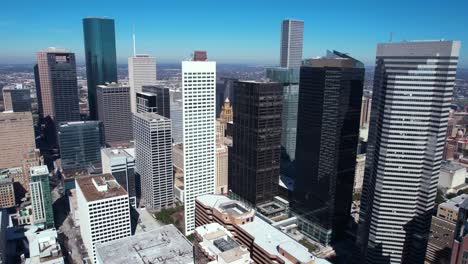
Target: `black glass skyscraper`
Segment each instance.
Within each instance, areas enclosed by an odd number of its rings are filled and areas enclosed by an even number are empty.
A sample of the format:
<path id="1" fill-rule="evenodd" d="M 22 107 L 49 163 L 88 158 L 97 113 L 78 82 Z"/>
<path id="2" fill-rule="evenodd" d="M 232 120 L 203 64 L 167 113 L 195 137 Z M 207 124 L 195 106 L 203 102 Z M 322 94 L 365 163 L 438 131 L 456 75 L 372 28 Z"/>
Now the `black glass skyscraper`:
<path id="1" fill-rule="evenodd" d="M 364 68 L 362 63 L 344 54 L 335 51 L 322 58 L 306 60 L 301 68 L 300 79 L 297 130 L 296 163 L 297 170 L 293 195 L 293 200 L 291 204 L 293 211 L 299 218 L 302 230 L 312 237 L 326 244 L 343 235 L 349 218 L 355 170 L 359 127 L 361 101 L 363 90 Z"/>
<path id="2" fill-rule="evenodd" d="M 170 97 L 169 88 L 157 86 L 148 86 L 144 85 L 146 86 L 142 86 L 142 91 L 152 93 L 156 96 L 154 101 L 154 105 L 150 105 L 150 107 L 155 107 L 155 112 L 160 115 L 170 119 L 171 118 L 170 111 Z"/>
<path id="3" fill-rule="evenodd" d="M 96 93 L 97 85 L 102 85 L 108 82 L 117 82 L 116 48 L 115 41 L 115 34 L 114 19 L 91 17 L 83 19 L 83 25 L 86 63 L 88 94 L 88 98 L 90 118 L 93 120 L 97 120 L 97 110 Z"/>
<path id="4" fill-rule="evenodd" d="M 246 81 L 237 81 L 234 83 L 233 130 L 233 146 L 229 153 L 230 161 L 229 165 L 231 174 L 228 178 L 229 184 L 229 188 L 235 195 L 251 204 L 255 205 L 272 200 L 277 194 L 280 169 L 281 129 L 282 98 L 283 90 L 283 86 L 278 83 L 273 83 Z"/>

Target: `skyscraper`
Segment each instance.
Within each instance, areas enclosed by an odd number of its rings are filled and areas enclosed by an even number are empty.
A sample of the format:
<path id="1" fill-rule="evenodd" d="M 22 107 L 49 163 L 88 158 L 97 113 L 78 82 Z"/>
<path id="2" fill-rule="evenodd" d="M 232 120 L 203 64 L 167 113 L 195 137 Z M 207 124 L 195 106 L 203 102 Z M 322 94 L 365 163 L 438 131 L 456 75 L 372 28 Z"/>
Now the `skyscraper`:
<path id="1" fill-rule="evenodd" d="M 105 139 L 106 144 L 111 145 L 115 143 L 127 142 L 133 139 L 132 124 L 132 116 L 130 102 L 130 87 L 114 83 L 103 85 L 98 85 L 97 90 L 97 97 L 98 119 L 103 123 Z"/>
<path id="2" fill-rule="evenodd" d="M 300 20 L 287 19 L 282 21 L 281 39 L 280 60 L 280 66 L 288 68 L 297 68 L 301 66 L 302 56 L 303 40 L 304 22 Z"/>
<path id="3" fill-rule="evenodd" d="M 93 165 L 101 163 L 101 154 L 100 150 L 104 143 L 103 140 L 102 123 L 99 121 L 80 121 L 76 122 L 60 123 L 58 135 L 61 158 L 61 166 L 63 170 L 85 169 Z"/>
<path id="4" fill-rule="evenodd" d="M 93 120 L 98 120 L 96 94 L 97 85 L 102 85 L 108 82 L 117 82 L 116 46 L 115 41 L 115 28 L 113 19 L 97 17 L 83 18 L 84 43 L 85 48 L 86 66 L 88 93 L 88 98 L 90 118 Z"/>
<path id="5" fill-rule="evenodd" d="M 32 112 L 0 112 L 0 139 L 1 145 L 0 168 L 18 167 L 22 166 L 23 156 L 26 152 L 32 151 L 36 148 L 34 133 Z"/>
<path id="6" fill-rule="evenodd" d="M 134 121 L 135 148 L 136 168 L 141 180 L 142 197 L 147 207 L 154 209 L 159 209 L 168 207 L 174 205 L 174 187 L 173 180 L 171 132 L 171 120 L 155 113 L 134 113 Z"/>
<path id="7" fill-rule="evenodd" d="M 158 86 L 149 86 L 145 85 L 141 87 L 143 92 L 148 92 L 152 93 L 156 95 L 155 101 L 156 113 L 167 118 L 171 118 L 170 111 L 170 93 L 169 88 Z"/>
<path id="8" fill-rule="evenodd" d="M 436 196 L 438 177 L 442 160 L 442 155 L 460 48 L 460 41 L 416 41 L 415 42 L 385 43 L 377 45 L 377 53 L 367 154 L 357 242 L 361 249 L 365 263 L 423 263 L 429 232 L 431 216 Z"/>
<path id="9" fill-rule="evenodd" d="M 362 98 L 361 110 L 360 123 L 360 127 L 364 128 L 368 128 L 369 126 L 370 117 L 372 101 L 372 96 L 370 95 L 364 95 Z"/>
<path id="10" fill-rule="evenodd" d="M 280 170 L 281 128 L 282 96 L 283 87 L 278 83 L 272 83 L 249 81 L 237 81 L 234 86 L 234 92 L 233 121 L 234 125 L 233 132 L 233 142 L 232 151 L 228 154 L 231 161 L 229 165 L 231 173 L 228 178 L 229 184 L 229 189 L 243 200 L 253 205 L 270 201 L 277 195 Z"/>
<path id="11" fill-rule="evenodd" d="M 297 137 L 301 141 L 296 147 L 296 176 L 293 194 L 292 209 L 299 219 L 306 234 L 327 245 L 334 240 L 343 236 L 349 217 L 353 189 L 359 131 L 359 120 L 364 78 L 364 65 L 355 59 L 337 51 L 333 51 L 321 58 L 306 60 L 301 68 L 297 126 Z"/>
<path id="12" fill-rule="evenodd" d="M 156 85 L 156 62 L 155 58 L 145 54 L 136 54 L 132 57 L 128 58 L 128 72 L 130 89 L 131 99 L 131 106 L 132 112 L 136 112 L 136 93 L 142 91 L 142 85 Z"/>
<path id="13" fill-rule="evenodd" d="M 31 105 L 32 101 L 29 89 L 24 89 L 21 87 L 3 87 L 3 96 L 5 111 L 22 112 L 31 112 Z"/>
<path id="14" fill-rule="evenodd" d="M 215 92 L 216 70 L 216 61 L 198 60 L 195 58 L 191 61 L 183 61 L 182 63 L 183 129 L 184 179 L 185 194 L 184 199 L 185 229 L 185 235 L 192 233 L 195 227 L 195 199 L 200 195 L 207 194 L 211 194 L 215 192 L 216 148 L 216 139 Z"/>
<path id="15" fill-rule="evenodd" d="M 30 172 L 31 179 L 30 181 L 31 201 L 33 213 L 33 223 L 44 227 L 44 229 L 54 228 L 54 219 L 52 203 L 51 192 L 49 181 L 49 172 L 47 166 L 43 165 L 36 167 L 31 167 Z"/>
<path id="16" fill-rule="evenodd" d="M 41 104 L 39 115 L 45 118 L 49 116 L 57 125 L 61 122 L 76 121 L 80 120 L 79 103 L 76 69 L 75 54 L 63 49 L 51 48 L 37 52 L 37 74 L 36 78 L 39 82 L 38 97 Z"/>

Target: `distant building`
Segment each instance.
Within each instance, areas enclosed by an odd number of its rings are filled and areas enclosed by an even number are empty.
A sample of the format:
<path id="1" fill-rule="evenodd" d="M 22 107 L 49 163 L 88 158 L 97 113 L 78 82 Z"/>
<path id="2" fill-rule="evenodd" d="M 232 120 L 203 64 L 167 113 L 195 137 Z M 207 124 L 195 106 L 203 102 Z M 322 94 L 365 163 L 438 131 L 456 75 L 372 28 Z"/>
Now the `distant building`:
<path id="1" fill-rule="evenodd" d="M 450 264 L 465 264 L 468 258 L 467 254 L 468 250 L 468 198 L 460 205 L 454 235 L 454 239 L 451 253 Z"/>
<path id="2" fill-rule="evenodd" d="M 136 200 L 136 196 L 135 169 L 135 159 L 131 154 L 135 149 L 106 148 L 101 150 L 102 166 L 102 173 L 110 173 L 117 181 L 127 192 L 129 196 L 130 203 L 133 207 L 137 207 Z"/>
<path id="3" fill-rule="evenodd" d="M 30 177 L 31 175 L 30 186 L 31 199 L 33 214 L 33 221 L 34 225 L 41 226 L 46 229 L 54 227 L 54 217 L 52 203 L 51 190 L 49 180 L 49 171 L 46 165 L 35 167 L 30 168 Z"/>
<path id="4" fill-rule="evenodd" d="M 246 264 L 253 263 L 253 261 L 250 257 L 250 253 L 245 246 L 242 245 L 235 241 L 234 235 L 223 226 L 215 222 L 197 227 L 194 234 L 195 239 L 194 244 L 194 253 L 195 263 L 200 264 Z"/>
<path id="5" fill-rule="evenodd" d="M 351 209 L 353 188 L 356 165 L 357 148 L 359 136 L 359 120 L 364 81 L 364 64 L 357 60 L 343 53 L 336 51 L 327 51 L 326 56 L 305 61 L 300 71 L 299 100 L 297 118 L 297 138 L 301 141 L 296 146 L 296 168 L 295 183 L 291 208 L 299 220 L 302 231 L 310 237 L 326 244 L 339 240 L 345 235 Z"/>
<path id="6" fill-rule="evenodd" d="M 185 234 L 188 235 L 192 233 L 195 227 L 195 198 L 204 194 L 213 194 L 215 190 L 216 162 L 216 131 L 215 98 L 216 62 L 206 60 L 206 53 L 196 51 L 192 60 L 182 61 L 182 97 L 183 143 L 184 165 L 184 204 Z"/>
<path id="7" fill-rule="evenodd" d="M 0 168 L 9 168 L 22 166 L 24 153 L 34 150 L 36 148 L 33 124 L 33 118 L 31 112 L 0 112 L 0 141 L 1 143 Z"/>
<path id="8" fill-rule="evenodd" d="M 114 20 L 112 19 L 100 17 L 83 18 L 84 43 L 86 62 L 86 74 L 88 93 L 89 112 L 91 120 L 98 120 L 98 111 L 96 90 L 98 85 L 103 85 L 108 82 L 108 83 L 117 82 L 116 44 L 115 43 L 115 31 Z"/>
<path id="9" fill-rule="evenodd" d="M 438 184 L 438 188 L 449 189 L 455 189 L 458 187 L 463 187 L 467 176 L 467 168 L 453 162 L 448 161 L 444 161 L 441 167 L 440 172 Z"/>
<path id="10" fill-rule="evenodd" d="M 172 132 L 173 142 L 174 144 L 183 143 L 183 105 L 182 100 L 178 100 L 173 98 L 171 98 L 170 105 L 171 118 L 172 126 Z"/>
<path id="11" fill-rule="evenodd" d="M 127 237 L 131 235 L 130 212 L 130 207 L 128 193 L 120 185 L 111 174 L 102 174 L 93 176 L 76 178 L 76 193 L 78 208 L 81 236 L 89 257 L 92 261 L 92 263 L 96 263 L 96 244 L 108 242 Z"/>
<path id="12" fill-rule="evenodd" d="M 2 178 L 0 174 L 0 209 L 13 207 L 16 205 L 15 200 L 14 184 L 12 179 L 10 178 Z"/>
<path id="13" fill-rule="evenodd" d="M 27 238 L 29 246 L 29 258 L 25 259 L 25 264 L 65 264 L 64 259 L 61 247 L 58 240 L 58 235 L 56 229 L 48 229 L 48 230 L 32 232 L 34 231 L 30 230 L 24 233 Z"/>
<path id="14" fill-rule="evenodd" d="M 194 264 L 192 244 L 187 239 L 174 225 L 166 225 L 157 229 L 127 237 L 96 245 L 96 254 L 97 264 L 118 264 L 127 263 L 142 264 L 146 263 L 157 264 L 167 264 L 171 263 L 178 264 Z"/>
<path id="15" fill-rule="evenodd" d="M 368 95 L 364 95 L 362 98 L 361 108 L 360 123 L 360 127 L 367 128 L 369 127 L 370 117 L 372 101 L 372 97 Z"/>
<path id="16" fill-rule="evenodd" d="M 274 227 L 256 215 L 255 211 L 238 202 L 221 195 L 203 195 L 196 198 L 196 226 L 199 227 L 213 223 L 218 223 L 232 233 L 235 241 L 249 250 L 251 259 L 256 263 L 315 264 L 325 264 L 330 262 L 323 259 L 319 259 L 309 253 L 308 249 L 303 246 L 292 238 Z"/>
<path id="17" fill-rule="evenodd" d="M 60 123 L 58 136 L 59 140 L 61 159 L 61 166 L 63 171 L 79 169 L 84 169 L 101 163 L 101 148 L 104 144 L 103 140 L 102 125 L 101 121 L 80 121 L 76 122 Z"/>
<path id="18" fill-rule="evenodd" d="M 280 62 L 280 67 L 296 68 L 301 66 L 303 45 L 303 41 L 304 21 L 300 20 L 290 19 L 286 19 L 282 21 L 281 36 Z"/>
<path id="19" fill-rule="evenodd" d="M 215 183 L 216 189 L 215 193 L 218 194 L 227 194 L 228 192 L 228 148 L 226 145 L 222 144 L 217 144 L 216 149 L 216 185 Z"/>
<path id="20" fill-rule="evenodd" d="M 366 154 L 361 154 L 361 155 L 357 155 L 356 160 L 356 164 L 354 182 L 353 193 L 360 193 L 362 190 L 363 183 L 364 177 Z"/>
<path id="21" fill-rule="evenodd" d="M 232 150 L 229 154 L 229 165 L 231 173 L 229 176 L 229 189 L 237 196 L 251 204 L 254 205 L 272 200 L 278 193 L 278 181 L 280 172 L 281 128 L 282 99 L 283 87 L 278 83 L 247 81 L 237 81 L 235 85 L 234 93 L 233 142 Z"/>
<path id="22" fill-rule="evenodd" d="M 223 123 L 224 127 L 226 127 L 226 124 L 229 122 L 233 122 L 233 113 L 232 106 L 231 106 L 229 98 L 227 98 L 224 100 L 224 104 L 222 106 L 219 120 Z"/>
<path id="23" fill-rule="evenodd" d="M 131 100 L 131 108 L 133 113 L 137 112 L 136 111 L 136 93 L 141 92 L 143 85 L 156 85 L 156 60 L 155 58 L 145 54 L 136 54 L 133 56 L 128 58 L 128 75 L 130 88 Z"/>
<path id="24" fill-rule="evenodd" d="M 122 142 L 127 142 L 133 139 L 132 128 L 132 115 L 130 103 L 130 88 L 116 83 L 111 83 L 104 85 L 98 85 L 96 93 L 97 98 L 98 118 L 102 123 L 104 128 L 104 136 L 106 144 L 110 145 Z"/>
<path id="25" fill-rule="evenodd" d="M 41 100 L 37 102 L 41 104 L 39 115 L 44 118 L 49 117 L 57 124 L 61 122 L 77 121 L 80 120 L 79 101 L 76 67 L 75 54 L 63 49 L 51 48 L 37 52 L 37 74 L 36 78 L 39 82 L 35 84 L 40 88 L 35 90 L 41 94 L 37 96 Z"/>
<path id="26" fill-rule="evenodd" d="M 133 122 L 135 141 L 135 148 L 136 170 L 140 176 L 142 197 L 147 207 L 154 209 L 159 209 L 169 207 L 174 204 L 172 155 L 171 132 L 171 120 L 155 113 L 134 113 Z"/>
<path id="27" fill-rule="evenodd" d="M 155 106 L 156 113 L 167 118 L 171 118 L 170 109 L 170 93 L 169 88 L 154 85 L 154 86 L 145 85 L 141 88 L 143 92 L 148 92 L 153 94 L 156 95 L 154 103 L 154 108 Z"/>
<path id="28" fill-rule="evenodd" d="M 31 105 L 32 101 L 30 91 L 29 89 L 18 88 L 14 87 L 3 87 L 3 98 L 5 111 L 22 112 L 31 112 L 32 109 Z"/>

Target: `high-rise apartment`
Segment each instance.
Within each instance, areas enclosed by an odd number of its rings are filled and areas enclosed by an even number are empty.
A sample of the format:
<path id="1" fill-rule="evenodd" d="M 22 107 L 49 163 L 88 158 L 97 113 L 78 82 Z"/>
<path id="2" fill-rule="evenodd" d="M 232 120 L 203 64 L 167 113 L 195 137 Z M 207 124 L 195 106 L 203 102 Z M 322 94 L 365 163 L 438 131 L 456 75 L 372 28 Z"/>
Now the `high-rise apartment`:
<path id="1" fill-rule="evenodd" d="M 132 115 L 130 103 L 130 87 L 121 85 L 116 83 L 111 83 L 104 85 L 98 85 L 96 93 L 97 93 L 97 99 L 98 119 L 102 122 L 104 129 L 104 136 L 106 144 L 111 145 L 129 141 L 133 139 L 132 126 Z"/>
<path id="2" fill-rule="evenodd" d="M 147 92 L 152 93 L 156 96 L 155 101 L 156 113 L 167 118 L 171 118 L 170 111 L 170 93 L 169 88 L 164 87 L 160 86 L 151 86 L 145 85 L 141 88 L 143 92 Z"/>
<path id="3" fill-rule="evenodd" d="M 78 208 L 81 235 L 89 257 L 92 261 L 92 263 L 96 263 L 96 244 L 108 242 L 131 236 L 130 207 L 128 194 L 125 190 L 115 179 L 111 174 L 102 174 L 100 175 L 76 178 L 76 193 Z"/>
<path id="4" fill-rule="evenodd" d="M 98 113 L 96 91 L 98 85 L 102 85 L 108 82 L 110 83 L 117 82 L 117 73 L 116 52 L 114 19 L 99 17 L 83 18 L 84 43 L 86 62 L 86 70 L 88 90 L 88 98 L 90 118 L 93 120 L 98 120 Z"/>
<path id="5" fill-rule="evenodd" d="M 33 213 L 33 223 L 36 225 L 42 226 L 46 229 L 53 228 L 54 226 L 54 219 L 52 203 L 51 190 L 49 182 L 49 171 L 46 165 L 35 167 L 30 168 L 30 174 L 31 178 L 30 181 L 31 201 Z"/>
<path id="6" fill-rule="evenodd" d="M 61 166 L 64 171 L 78 169 L 84 169 L 101 163 L 101 148 L 104 144 L 103 140 L 102 125 L 101 121 L 78 121 L 76 122 L 69 122 L 60 124 L 58 134 L 61 158 Z"/>
<path id="7" fill-rule="evenodd" d="M 107 148 L 101 149 L 102 167 L 102 174 L 110 173 L 117 181 L 127 192 L 129 196 L 130 204 L 134 207 L 136 207 L 136 194 L 135 171 L 135 159 L 133 156 L 134 148 L 129 149 L 117 148 Z"/>
<path id="8" fill-rule="evenodd" d="M 174 193 L 172 159 L 171 128 L 171 120 L 155 113 L 134 113 L 133 124 L 134 128 L 135 144 L 136 172 L 140 175 L 142 199 L 147 207 L 154 209 L 159 209 L 168 207 L 174 205 Z"/>
<path id="9" fill-rule="evenodd" d="M 39 115 L 45 118 L 49 116 L 56 124 L 61 122 L 76 121 L 80 120 L 79 100 L 76 69 L 75 54 L 63 49 L 51 48 L 37 52 L 37 74 L 36 78 L 39 82 L 38 97 L 41 104 Z"/>
<path id="10" fill-rule="evenodd" d="M 130 89 L 131 99 L 131 106 L 132 112 L 136 112 L 136 93 L 141 92 L 143 85 L 156 85 L 156 62 L 155 58 L 145 54 L 136 54 L 128 59 L 128 72 Z"/>
<path id="11" fill-rule="evenodd" d="M 280 66 L 288 68 L 297 68 L 301 66 L 302 57 L 303 41 L 304 21 L 292 19 L 287 19 L 282 21 L 281 38 L 280 61 Z"/>
<path id="12" fill-rule="evenodd" d="M 30 91 L 29 89 L 25 89 L 21 87 L 3 87 L 3 98 L 5 111 L 22 112 L 31 112 L 31 105 L 32 101 Z"/>
<path id="13" fill-rule="evenodd" d="M 282 94 L 283 88 L 281 84 L 276 83 L 249 81 L 237 81 L 234 86 L 233 124 L 234 122 L 232 152 L 229 153 L 230 161 L 229 189 L 241 199 L 253 205 L 272 200 L 273 197 L 277 195 L 280 170 L 281 130 Z"/>
<path id="14" fill-rule="evenodd" d="M 205 59 L 200 59 L 201 55 L 192 60 L 182 62 L 182 75 L 183 131 L 184 177 L 184 183 L 185 193 L 184 197 L 185 235 L 192 233 L 195 227 L 195 199 L 200 195 L 207 194 L 211 194 L 215 192 L 216 149 L 216 121 L 215 110 L 216 106 L 215 93 L 216 71 L 216 62 Z"/>
<path id="15" fill-rule="evenodd" d="M 296 176 L 293 194 L 292 209 L 302 224 L 302 229 L 306 234 L 323 243 L 327 244 L 344 235 L 350 212 L 352 197 L 359 132 L 359 120 L 364 78 L 364 64 L 355 59 L 337 51 L 333 51 L 321 58 L 306 60 L 301 68 L 300 77 L 297 129 L 297 137 L 301 141 L 296 147 Z"/>
<path id="16" fill-rule="evenodd" d="M 33 118 L 31 112 L 0 112 L 0 139 L 1 145 L 0 168 L 18 167 L 22 166 L 23 154 L 27 152 L 35 149 L 35 141 L 33 123 Z"/>
<path id="17" fill-rule="evenodd" d="M 454 85 L 460 47 L 460 41 L 410 41 L 398 43 L 385 43 L 377 45 L 377 52 L 366 163 L 357 242 L 363 255 L 363 263 L 423 263 L 429 232 L 431 216 L 436 196 L 438 177 L 442 161 L 442 155 L 447 127 L 447 123 Z"/>

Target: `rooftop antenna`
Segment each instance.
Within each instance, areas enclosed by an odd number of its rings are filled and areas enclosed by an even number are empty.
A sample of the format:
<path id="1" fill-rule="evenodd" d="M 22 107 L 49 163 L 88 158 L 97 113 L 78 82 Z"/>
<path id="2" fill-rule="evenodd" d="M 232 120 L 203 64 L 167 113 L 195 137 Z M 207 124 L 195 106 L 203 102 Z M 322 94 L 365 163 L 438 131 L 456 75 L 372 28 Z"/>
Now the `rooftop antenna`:
<path id="1" fill-rule="evenodd" d="M 135 33 L 135 29 L 133 24 L 133 54 L 135 58 L 136 56 L 136 46 Z"/>
<path id="2" fill-rule="evenodd" d="M 393 32 L 390 32 L 389 42 L 392 43 L 393 37 Z"/>

